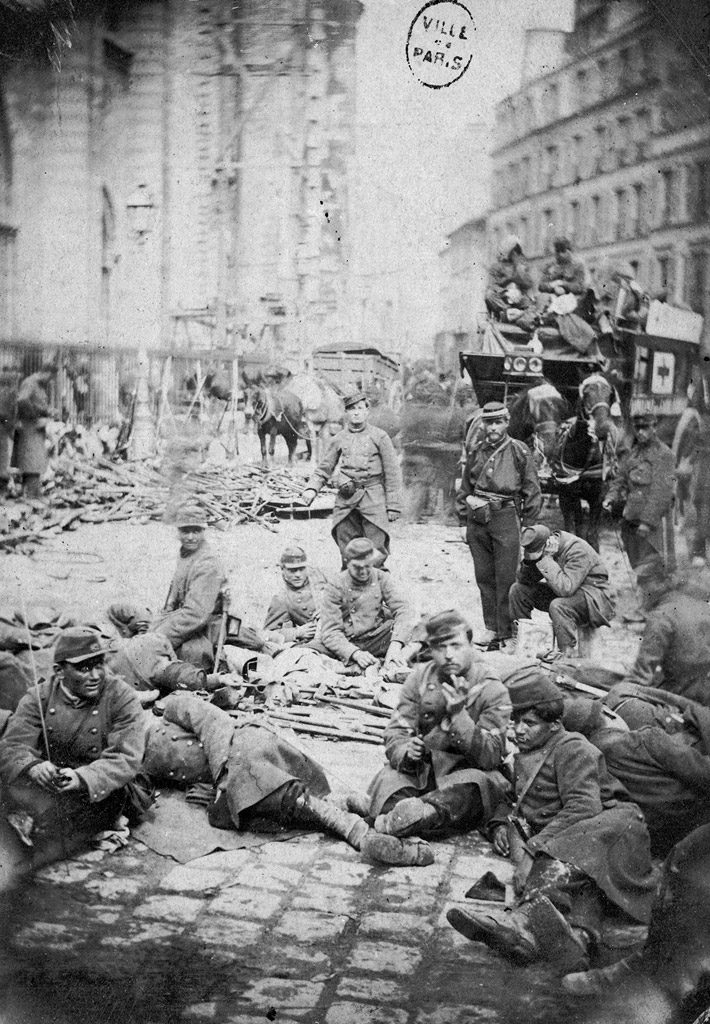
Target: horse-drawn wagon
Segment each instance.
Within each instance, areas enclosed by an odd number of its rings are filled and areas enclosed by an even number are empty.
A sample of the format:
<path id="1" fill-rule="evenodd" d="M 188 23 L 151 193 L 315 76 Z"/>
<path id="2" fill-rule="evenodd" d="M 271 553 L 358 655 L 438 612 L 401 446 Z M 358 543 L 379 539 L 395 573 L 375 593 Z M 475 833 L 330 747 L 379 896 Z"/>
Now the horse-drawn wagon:
<path id="1" fill-rule="evenodd" d="M 486 318 L 480 326 L 476 348 L 459 354 L 460 371 L 469 376 L 480 405 L 493 399 L 505 402 L 511 414 L 510 434 L 528 443 L 534 451 L 544 491 L 558 494 L 566 528 L 585 535 L 594 546 L 598 546 L 598 531 L 605 480 L 613 473 L 626 441 L 626 424 L 633 413 L 652 411 L 659 417 L 659 433 L 682 457 L 683 435 L 697 420 L 688 407 L 688 389 L 699 373 L 699 344 L 703 318 L 660 302 L 652 302 L 645 331 L 614 322 L 612 334 L 603 335 L 581 353 L 561 340 L 541 343 L 518 328 L 507 328 Z M 466 445 L 475 441 L 480 422 L 475 415 L 467 429 Z M 584 529 L 581 500 L 589 504 L 589 527 Z"/>

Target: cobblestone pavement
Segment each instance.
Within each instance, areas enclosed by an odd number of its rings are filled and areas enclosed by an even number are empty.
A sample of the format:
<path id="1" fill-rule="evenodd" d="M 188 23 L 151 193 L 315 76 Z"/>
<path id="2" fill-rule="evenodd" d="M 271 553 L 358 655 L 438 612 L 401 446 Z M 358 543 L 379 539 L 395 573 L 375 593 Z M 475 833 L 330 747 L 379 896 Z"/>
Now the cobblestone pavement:
<path id="1" fill-rule="evenodd" d="M 505 864 L 489 855 L 485 843 L 468 835 L 436 844 L 436 863 L 426 868 L 384 868 L 368 865 L 346 844 L 313 833 L 283 842 L 270 840 L 255 848 L 213 854 L 179 867 L 135 843 L 113 855 L 92 852 L 42 870 L 16 899 L 9 929 L 12 957 L 5 968 L 10 975 L 0 1019 L 6 1024 L 56 1024 L 113 1021 L 159 1024 L 166 1022 L 233 1024 L 263 1020 L 317 1024 L 454 1024 L 515 1021 L 548 1022 L 573 1020 L 554 978 L 541 968 L 515 969 L 481 946 L 464 940 L 445 922 L 445 911 L 488 866 L 505 871 Z"/>

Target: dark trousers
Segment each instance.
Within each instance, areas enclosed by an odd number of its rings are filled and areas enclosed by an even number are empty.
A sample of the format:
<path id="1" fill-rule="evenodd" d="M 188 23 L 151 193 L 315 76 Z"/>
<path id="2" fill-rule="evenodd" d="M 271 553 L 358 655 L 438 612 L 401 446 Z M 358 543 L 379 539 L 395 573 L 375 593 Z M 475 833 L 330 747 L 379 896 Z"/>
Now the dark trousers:
<path id="1" fill-rule="evenodd" d="M 346 567 L 344 552 L 348 543 L 355 538 L 364 537 L 370 540 L 377 551 L 382 552 L 382 565 L 390 553 L 390 542 L 388 534 L 364 517 L 358 509 L 353 509 L 346 518 L 341 521 L 333 530 L 333 535 L 341 554 L 343 568 Z"/>
<path id="2" fill-rule="evenodd" d="M 27 498 L 32 498 L 37 499 L 41 497 L 42 491 L 40 479 L 40 474 L 32 473 L 22 473 L 23 487 L 23 496 Z"/>
<path id="3" fill-rule="evenodd" d="M 657 529 L 648 537 L 643 537 L 638 534 L 637 523 L 623 520 L 621 526 L 621 535 L 632 570 L 643 564 L 653 564 L 661 574 L 664 569 L 671 573 L 676 569 L 673 530 L 669 517 L 665 517 Z"/>
<path id="4" fill-rule="evenodd" d="M 116 791 L 103 801 L 91 802 L 86 795 L 76 792 L 62 794 L 49 792 L 29 781 L 14 783 L 8 787 L 7 804 L 10 810 L 22 810 L 31 815 L 34 821 L 33 837 L 36 847 L 40 848 L 44 845 L 58 840 L 67 844 L 68 849 L 75 850 L 98 832 L 111 828 L 126 804 L 126 793 L 124 789 Z M 60 851 L 59 856 L 65 855 Z"/>
<path id="5" fill-rule="evenodd" d="M 511 588 L 509 598 L 510 617 L 515 621 L 522 619 L 529 619 L 533 608 L 548 612 L 552 621 L 555 638 L 560 651 L 564 651 L 577 645 L 578 627 L 590 624 L 587 602 L 583 593 L 579 591 L 568 597 L 557 597 L 548 585 L 542 582 L 533 587 L 517 582 Z"/>
<path id="6" fill-rule="evenodd" d="M 497 637 L 506 638 L 512 635 L 512 624 L 508 601 L 510 589 L 514 583 L 519 563 L 520 541 L 519 522 L 515 508 L 511 506 L 496 512 L 492 510 L 490 522 L 483 526 L 468 520 L 466 538 L 473 559 L 475 576 L 481 599 L 483 617 L 486 628 L 494 632 Z"/>
<path id="7" fill-rule="evenodd" d="M 478 786 L 474 784 L 460 784 L 432 790 L 423 793 L 413 787 L 400 790 L 387 799 L 379 812 L 385 814 L 392 810 L 398 802 L 404 799 L 414 797 L 420 798 L 424 804 L 423 813 L 429 819 L 427 812 L 432 805 L 438 812 L 437 820 L 422 827 L 416 823 L 408 830 L 407 835 L 436 835 L 454 830 L 467 830 L 475 828 L 483 819 L 483 804 Z"/>
<path id="8" fill-rule="evenodd" d="M 571 926 L 581 928 L 587 931 L 591 937 L 599 939 L 604 911 L 604 895 L 591 878 L 573 866 L 557 860 L 545 854 L 537 854 L 526 882 L 522 901 L 526 902 L 539 895 L 545 895 L 567 919 Z"/>

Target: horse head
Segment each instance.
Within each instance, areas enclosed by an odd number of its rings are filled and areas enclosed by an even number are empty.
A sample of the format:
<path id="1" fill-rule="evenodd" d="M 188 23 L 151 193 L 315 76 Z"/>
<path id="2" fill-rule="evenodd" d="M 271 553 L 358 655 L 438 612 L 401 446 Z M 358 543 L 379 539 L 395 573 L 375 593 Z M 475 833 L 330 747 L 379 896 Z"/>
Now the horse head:
<path id="1" fill-rule="evenodd" d="M 247 410 L 250 406 L 254 420 L 258 423 L 264 423 L 274 414 L 273 401 L 271 394 L 268 389 L 262 386 L 250 386 L 247 390 Z"/>
<path id="2" fill-rule="evenodd" d="M 513 399 L 509 406 L 510 416 L 509 432 L 511 436 L 527 443 L 532 447 L 540 471 L 549 462 L 554 454 L 556 438 L 559 426 L 567 414 L 567 404 L 555 387 L 549 382 L 545 381 L 521 393 Z"/>
<path id="3" fill-rule="evenodd" d="M 579 396 L 582 416 L 587 422 L 590 435 L 602 442 L 606 440 L 613 425 L 611 417 L 611 407 L 614 400 L 614 389 L 601 373 L 593 373 L 582 381 L 579 387 Z"/>

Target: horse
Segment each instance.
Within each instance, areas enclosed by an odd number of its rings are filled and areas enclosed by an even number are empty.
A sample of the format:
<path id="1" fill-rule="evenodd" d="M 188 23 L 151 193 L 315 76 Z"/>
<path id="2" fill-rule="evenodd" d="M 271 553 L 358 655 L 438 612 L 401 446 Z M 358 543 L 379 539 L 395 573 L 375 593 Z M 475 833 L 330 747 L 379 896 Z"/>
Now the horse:
<path id="1" fill-rule="evenodd" d="M 556 441 L 552 463 L 565 529 L 586 539 L 595 550 L 599 552 L 599 527 L 607 478 L 616 471 L 621 434 L 611 415 L 611 408 L 615 401 L 615 390 L 601 373 L 595 373 L 583 380 L 579 387 L 577 414 L 561 424 Z M 582 504 L 583 500 L 589 505 L 589 517 L 586 525 Z"/>
<path id="2" fill-rule="evenodd" d="M 342 428 L 344 419 L 344 404 L 342 399 L 331 385 L 316 375 L 303 373 L 295 376 L 288 381 L 288 389 L 301 400 L 303 407 L 303 414 L 311 444 L 311 450 L 316 459 L 320 458 L 324 449 L 336 433 Z"/>
<path id="3" fill-rule="evenodd" d="M 299 397 L 288 390 L 273 391 L 263 386 L 253 386 L 248 389 L 248 399 L 251 406 L 260 442 L 262 463 L 265 468 L 268 464 L 266 438 L 270 436 L 269 457 L 274 458 L 276 437 L 280 435 L 284 438 L 288 449 L 288 463 L 292 464 L 299 438 L 305 439 L 309 460 L 312 454 L 311 438 L 305 420 L 303 406 Z"/>

